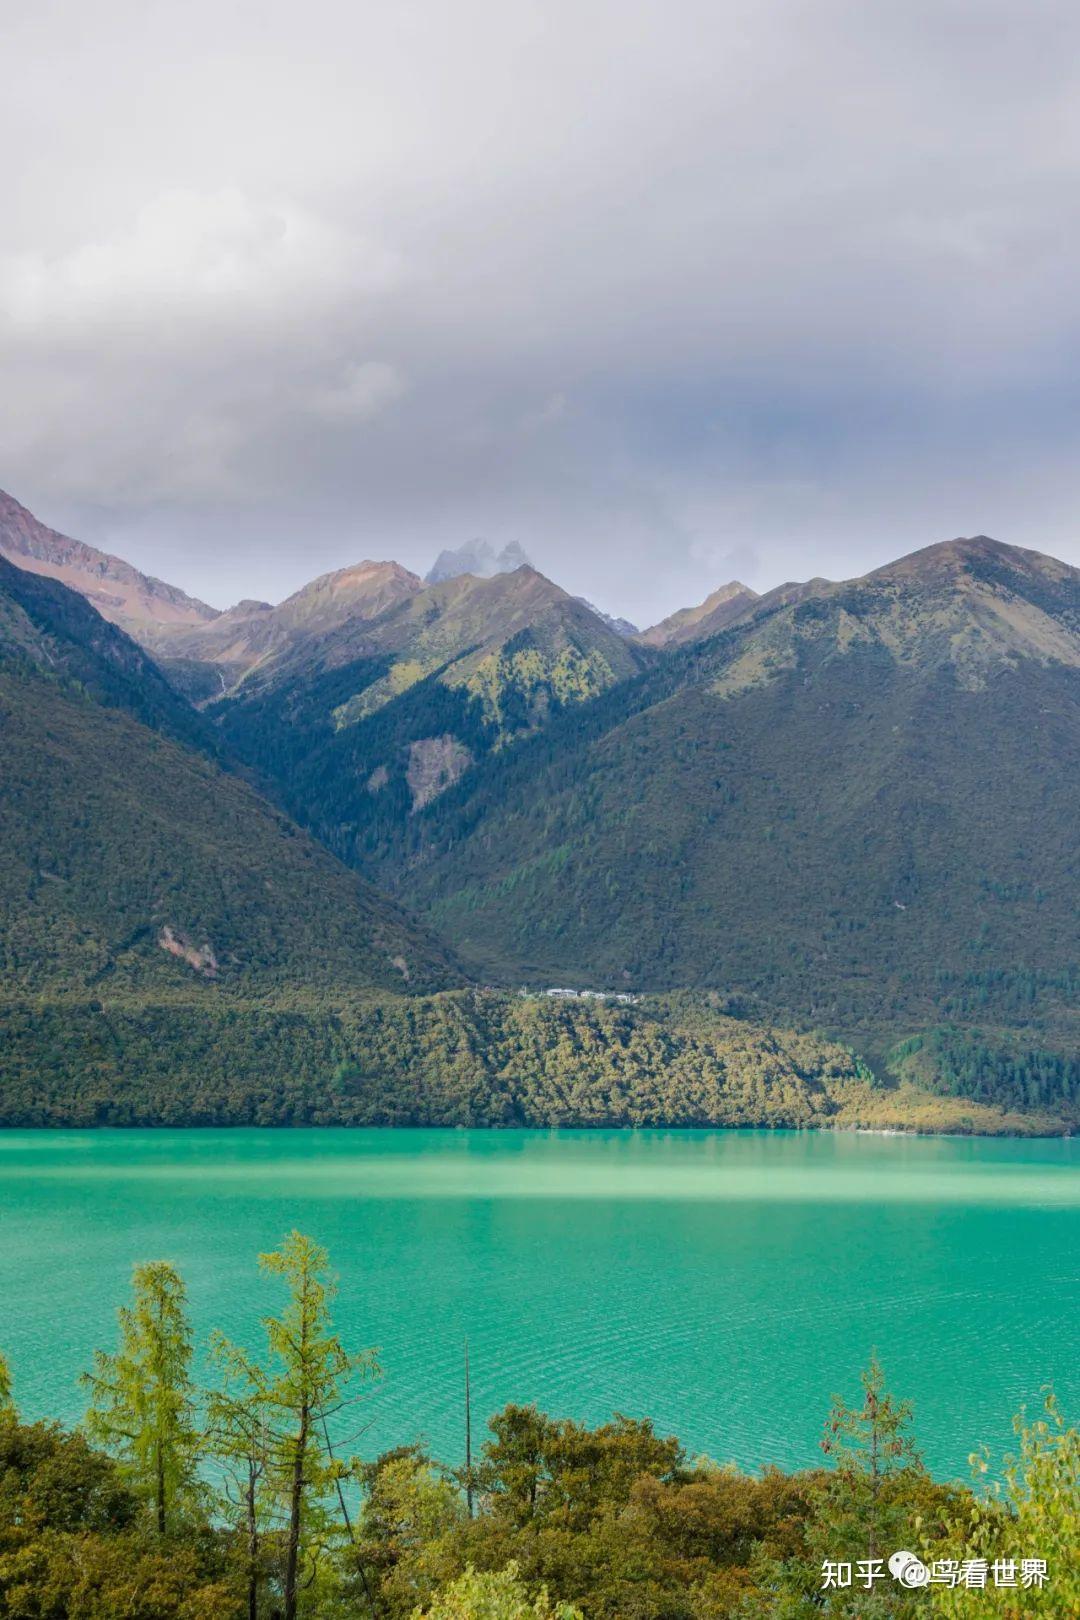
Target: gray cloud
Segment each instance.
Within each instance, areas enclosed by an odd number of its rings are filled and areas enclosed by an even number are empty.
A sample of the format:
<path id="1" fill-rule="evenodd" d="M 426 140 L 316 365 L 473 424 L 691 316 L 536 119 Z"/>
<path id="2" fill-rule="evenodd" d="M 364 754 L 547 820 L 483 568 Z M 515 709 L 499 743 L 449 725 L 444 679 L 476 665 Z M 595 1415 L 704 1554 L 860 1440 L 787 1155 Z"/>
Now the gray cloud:
<path id="1" fill-rule="evenodd" d="M 1080 13 L 1064 3 L 1009 0 L 677 0 L 465 0 L 382 6 L 338 0 L 191 0 L 182 8 L 136 0 L 7 0 L 0 25 L 6 80 L 0 136 L 22 159 L 0 176 L 0 482 L 54 521 L 214 601 L 284 594 L 315 572 L 367 555 L 393 555 L 422 571 L 438 550 L 476 535 L 519 542 L 568 587 L 642 621 L 705 595 L 737 560 L 749 583 L 858 571 L 917 544 L 981 529 L 1079 561 L 1076 355 L 1080 336 L 1073 247 L 1080 222 Z"/>

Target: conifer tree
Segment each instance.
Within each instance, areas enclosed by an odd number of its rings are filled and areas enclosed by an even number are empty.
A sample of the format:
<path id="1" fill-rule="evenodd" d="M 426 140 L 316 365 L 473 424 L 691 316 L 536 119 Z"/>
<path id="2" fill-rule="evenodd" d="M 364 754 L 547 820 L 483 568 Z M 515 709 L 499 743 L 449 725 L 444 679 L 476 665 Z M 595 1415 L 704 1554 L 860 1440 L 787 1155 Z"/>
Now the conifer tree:
<path id="1" fill-rule="evenodd" d="M 117 1353 L 96 1352 L 94 1369 L 79 1380 L 91 1395 L 85 1422 L 89 1437 L 118 1457 L 135 1490 L 151 1504 L 157 1531 L 163 1535 L 175 1527 L 177 1514 L 193 1505 L 201 1495 L 195 1469 L 200 1440 L 197 1420 L 196 1393 L 190 1377 L 192 1342 L 186 1307 L 186 1288 L 176 1269 L 164 1261 L 135 1266 L 133 1277 L 133 1303 L 119 1309 L 120 1343 Z"/>
<path id="2" fill-rule="evenodd" d="M 219 1337 L 215 1351 L 247 1389 L 243 1399 L 259 1425 L 267 1488 L 278 1507 L 282 1526 L 283 1558 L 281 1581 L 283 1620 L 295 1620 L 301 1583 L 301 1566 L 307 1532 L 321 1521 L 321 1504 L 349 1470 L 334 1458 L 329 1438 L 329 1423 L 352 1400 L 347 1387 L 356 1375 L 373 1375 L 379 1370 L 373 1350 L 350 1355 L 332 1329 L 329 1307 L 337 1286 L 328 1273 L 328 1252 L 309 1237 L 293 1230 L 276 1251 L 259 1256 L 262 1270 L 288 1284 L 288 1302 L 280 1315 L 263 1318 L 270 1354 L 268 1366 L 260 1365 L 239 1348 Z"/>
<path id="3" fill-rule="evenodd" d="M 0 1352 L 0 1417 L 6 1416 L 15 1417 L 15 1408 L 12 1390 L 12 1380 L 9 1365 L 2 1352 Z"/>
<path id="4" fill-rule="evenodd" d="M 861 1405 L 851 1409 L 837 1396 L 833 1401 L 820 1449 L 836 1459 L 837 1469 L 829 1495 L 835 1510 L 835 1531 L 865 1542 L 867 1559 L 880 1558 L 886 1533 L 892 1530 L 888 1509 L 892 1482 L 902 1470 L 922 1471 L 921 1460 L 910 1432 L 912 1410 L 909 1402 L 898 1400 L 886 1390 L 883 1370 L 875 1351 L 866 1370 L 861 1375 L 863 1398 Z M 891 1545 L 883 1547 L 887 1554 L 895 1550 Z"/>
<path id="5" fill-rule="evenodd" d="M 532 1598 L 518 1576 L 518 1564 L 511 1562 L 505 1570 L 498 1572 L 478 1572 L 471 1566 L 439 1594 L 430 1609 L 414 1609 L 412 1620 L 584 1620 L 580 1610 L 568 1603 L 552 1603 L 545 1588 Z"/>

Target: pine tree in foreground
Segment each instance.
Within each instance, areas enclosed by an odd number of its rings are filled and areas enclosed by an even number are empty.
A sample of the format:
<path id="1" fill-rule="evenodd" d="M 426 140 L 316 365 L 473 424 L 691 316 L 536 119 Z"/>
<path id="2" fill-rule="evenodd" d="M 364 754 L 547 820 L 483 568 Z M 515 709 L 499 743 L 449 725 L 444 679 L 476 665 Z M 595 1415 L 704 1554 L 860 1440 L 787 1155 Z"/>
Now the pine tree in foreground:
<path id="1" fill-rule="evenodd" d="M 334 1528 L 327 1521 L 326 1501 L 335 1492 L 344 1518 L 344 1500 L 339 1488 L 349 1470 L 335 1457 L 329 1434 L 332 1420 L 356 1398 L 348 1392 L 353 1378 L 378 1373 L 375 1351 L 348 1354 L 332 1328 L 329 1307 L 337 1286 L 329 1274 L 327 1250 L 294 1230 L 277 1250 L 259 1257 L 262 1271 L 287 1283 L 288 1300 L 280 1316 L 263 1318 L 269 1349 L 268 1364 L 261 1364 L 220 1336 L 215 1340 L 215 1356 L 226 1369 L 238 1403 L 240 1448 L 249 1447 L 281 1527 L 282 1553 L 281 1587 L 283 1620 L 296 1620 L 300 1591 L 318 1576 L 320 1545 L 333 1538 Z M 253 1495 L 247 1523 L 249 1538 L 258 1525 Z"/>
<path id="2" fill-rule="evenodd" d="M 162 1536 L 176 1527 L 176 1518 L 196 1503 L 203 1494 L 196 1470 L 200 1443 L 195 1390 L 190 1377 L 192 1346 L 185 1285 L 176 1270 L 164 1261 L 134 1267 L 132 1305 L 119 1308 L 120 1344 L 117 1353 L 96 1352 L 93 1370 L 79 1380 L 91 1396 L 85 1424 L 89 1438 L 117 1457 L 136 1491 L 151 1504 L 156 1529 Z"/>

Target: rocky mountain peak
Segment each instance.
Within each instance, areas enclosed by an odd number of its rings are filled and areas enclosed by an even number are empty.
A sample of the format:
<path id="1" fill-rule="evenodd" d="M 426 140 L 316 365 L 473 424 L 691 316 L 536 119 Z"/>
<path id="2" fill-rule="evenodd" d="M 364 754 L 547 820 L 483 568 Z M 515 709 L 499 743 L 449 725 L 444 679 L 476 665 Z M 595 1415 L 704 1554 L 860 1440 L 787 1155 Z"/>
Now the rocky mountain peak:
<path id="1" fill-rule="evenodd" d="M 985 577 L 996 568 L 1002 570 L 1001 583 L 1010 575 L 1017 581 L 1042 579 L 1053 582 L 1080 579 L 1080 571 L 1057 559 L 1036 551 L 1009 544 L 984 535 L 975 535 L 937 543 L 908 554 L 863 577 L 869 582 L 953 586 L 962 575 Z"/>
<path id="2" fill-rule="evenodd" d="M 785 585 L 763 597 L 745 623 L 745 632 L 714 689 L 726 697 L 771 682 L 804 663 L 812 646 L 816 662 L 875 647 L 910 672 L 925 675 L 948 668 L 961 688 L 979 692 L 995 674 L 1026 663 L 1080 668 L 1080 570 L 1058 560 L 981 536 L 943 542 L 914 552 L 859 578 L 838 582 L 815 580 L 803 586 Z"/>
<path id="3" fill-rule="evenodd" d="M 457 548 L 442 550 L 425 579 L 425 583 L 434 584 L 467 574 L 480 578 L 489 578 L 501 573 L 510 573 L 523 566 L 531 566 L 530 560 L 524 550 L 516 541 L 508 543 L 497 554 L 486 540 L 477 538 Z"/>
<path id="4" fill-rule="evenodd" d="M 137 635 L 141 626 L 208 624 L 218 617 L 218 611 L 175 587 L 143 573 L 121 559 L 50 529 L 8 493 L 0 491 L 0 555 L 27 571 L 57 579 L 87 598 L 102 616 Z"/>
<path id="5" fill-rule="evenodd" d="M 626 639 L 632 639 L 641 635 L 640 628 L 627 619 L 609 614 L 584 597 L 579 596 L 574 599 L 585 607 L 618 635 Z"/>

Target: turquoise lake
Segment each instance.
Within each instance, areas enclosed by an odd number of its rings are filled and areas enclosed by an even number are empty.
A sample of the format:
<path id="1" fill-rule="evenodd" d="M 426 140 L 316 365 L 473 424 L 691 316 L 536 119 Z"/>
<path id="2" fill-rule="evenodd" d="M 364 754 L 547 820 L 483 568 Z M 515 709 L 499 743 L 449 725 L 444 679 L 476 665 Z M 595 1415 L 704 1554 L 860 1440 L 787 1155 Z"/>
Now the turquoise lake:
<path id="1" fill-rule="evenodd" d="M 365 1399 L 365 1455 L 418 1437 L 455 1465 L 462 1457 L 461 1343 L 470 1338 L 475 1425 L 508 1400 L 535 1401 L 550 1412 L 596 1423 L 616 1411 L 649 1416 L 695 1451 L 748 1466 L 813 1464 L 831 1394 L 856 1395 L 858 1371 L 876 1346 L 892 1389 L 914 1401 L 917 1438 L 935 1472 L 966 1477 L 970 1450 L 1008 1446 L 1013 1411 L 1051 1382 L 1074 1421 L 1080 1412 L 1080 1148 L 1077 1143 L 756 1132 L 242 1130 L 129 1132 L 0 1132 L 0 1346 L 9 1356 L 23 1413 L 75 1420 L 83 1407 L 75 1380 L 97 1346 L 111 1349 L 133 1262 L 166 1257 L 183 1269 L 200 1344 L 213 1326 L 257 1347 L 260 1315 L 279 1306 L 277 1288 L 259 1275 L 255 1258 L 295 1225 L 328 1246 L 340 1283 L 335 1320 L 349 1348 L 378 1345 L 384 1374 Z"/>

